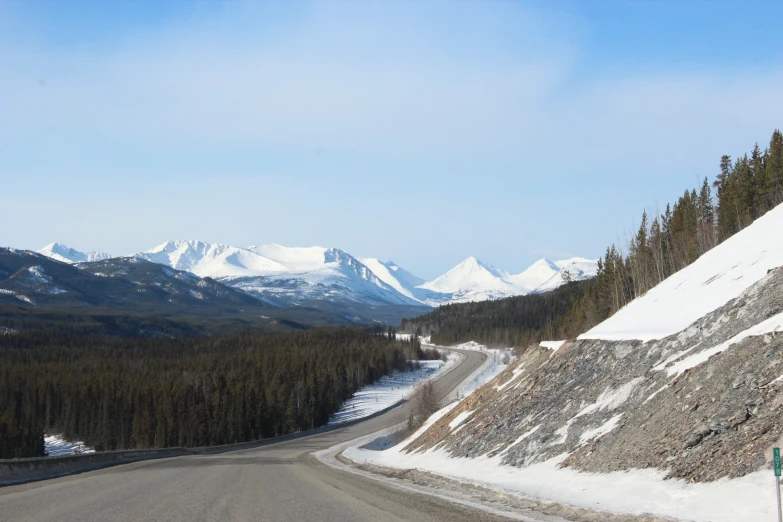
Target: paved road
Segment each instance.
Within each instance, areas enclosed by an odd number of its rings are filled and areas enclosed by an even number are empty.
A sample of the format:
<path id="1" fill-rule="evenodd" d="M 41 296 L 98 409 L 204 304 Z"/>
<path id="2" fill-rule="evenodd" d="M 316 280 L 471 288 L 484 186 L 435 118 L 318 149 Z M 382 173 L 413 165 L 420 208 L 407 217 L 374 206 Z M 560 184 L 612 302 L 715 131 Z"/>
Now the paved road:
<path id="1" fill-rule="evenodd" d="M 486 521 L 505 520 L 428 496 L 407 493 L 375 481 L 328 467 L 311 456 L 311 452 L 368 434 L 404 421 L 409 411 L 406 405 L 380 416 L 346 428 L 254 449 L 209 456 L 188 456 L 135 463 L 67 477 L 0 489 L 0 520 L 5 521 L 266 521 L 438 521 Z M 436 389 L 440 396 L 448 394 L 484 361 L 485 353 L 465 351 L 466 358 L 436 382 Z"/>

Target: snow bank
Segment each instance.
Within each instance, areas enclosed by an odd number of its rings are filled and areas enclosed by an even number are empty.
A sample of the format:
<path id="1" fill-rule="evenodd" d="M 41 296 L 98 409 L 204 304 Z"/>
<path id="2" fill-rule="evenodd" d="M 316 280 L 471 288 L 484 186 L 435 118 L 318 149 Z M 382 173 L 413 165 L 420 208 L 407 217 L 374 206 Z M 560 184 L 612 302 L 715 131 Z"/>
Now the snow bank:
<path id="1" fill-rule="evenodd" d="M 68 441 L 64 439 L 59 435 L 46 435 L 44 438 L 44 447 L 45 451 L 48 456 L 57 456 L 79 454 L 93 453 L 96 451 L 92 448 L 84 445 L 83 441 Z"/>
<path id="2" fill-rule="evenodd" d="M 481 351 L 488 354 L 487 360 L 452 393 L 451 397 L 461 399 L 469 395 L 482 386 L 493 379 L 509 366 L 515 359 L 510 348 L 489 348 L 473 341 L 450 347 L 465 350 Z"/>
<path id="3" fill-rule="evenodd" d="M 350 446 L 343 454 L 353 461 L 401 469 L 415 468 L 521 494 L 585 508 L 624 514 L 651 514 L 695 521 L 725 522 L 775 520 L 776 506 L 773 474 L 770 470 L 757 472 L 738 479 L 723 479 L 709 483 L 687 483 L 681 480 L 664 480 L 665 471 L 649 469 L 601 474 L 581 472 L 558 466 L 566 459 L 567 454 L 524 468 L 500 465 L 501 456 L 473 458 L 451 458 L 446 451 L 440 449 L 430 450 L 424 453 L 405 454 L 397 446 L 380 452 Z"/>
<path id="4" fill-rule="evenodd" d="M 387 408 L 406 398 L 416 385 L 437 375 L 456 361 L 457 356 L 450 355 L 447 362 L 439 361 L 420 361 L 421 369 L 412 371 L 398 372 L 384 377 L 376 383 L 364 387 L 354 394 L 352 398 L 345 402 L 340 410 L 331 417 L 328 424 L 333 425 L 362 418 Z"/>
<path id="5" fill-rule="evenodd" d="M 697 320 L 737 297 L 744 290 L 764 277 L 769 270 L 783 265 L 783 204 L 770 211 L 747 228 L 705 254 L 689 266 L 674 274 L 642 296 L 634 300 L 611 317 L 579 337 L 579 339 L 626 340 L 635 339 L 645 341 L 659 339 L 679 332 Z"/>

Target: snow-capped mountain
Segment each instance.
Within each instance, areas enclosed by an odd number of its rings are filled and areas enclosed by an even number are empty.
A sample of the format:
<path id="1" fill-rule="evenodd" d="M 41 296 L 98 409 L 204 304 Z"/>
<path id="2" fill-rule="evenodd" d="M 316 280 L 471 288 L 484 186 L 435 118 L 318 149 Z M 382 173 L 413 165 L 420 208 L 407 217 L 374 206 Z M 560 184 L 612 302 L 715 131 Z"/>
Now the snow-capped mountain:
<path id="1" fill-rule="evenodd" d="M 474 257 L 470 257 L 433 281 L 418 286 L 416 290 L 428 290 L 428 295 L 414 294 L 418 299 L 433 306 L 449 303 L 487 300 L 550 291 L 564 284 L 567 280 L 574 281 L 587 279 L 595 276 L 597 271 L 597 261 L 581 258 L 573 258 L 554 262 L 546 259 L 541 259 L 522 272 L 515 274 L 510 274 L 478 260 Z"/>
<path id="2" fill-rule="evenodd" d="M 436 294 L 435 298 L 430 297 L 430 302 L 463 302 L 496 299 L 529 293 L 528 289 L 508 281 L 503 272 L 470 256 L 465 260 L 447 272 L 432 281 L 419 286 L 420 289 L 428 290 Z"/>
<path id="3" fill-rule="evenodd" d="M 571 281 L 577 281 L 591 278 L 596 276 L 597 272 L 597 260 L 576 257 L 568 259 L 554 262 L 553 264 L 558 268 L 557 272 L 553 274 L 545 281 L 534 288 L 534 293 L 540 293 L 552 290 L 562 285 L 566 280 Z"/>
<path id="4" fill-rule="evenodd" d="M 141 258 L 191 272 L 203 277 L 208 276 L 252 294 L 268 302 L 286 306 L 311 304 L 315 301 L 350 302 L 373 306 L 382 305 L 422 305 L 417 301 L 407 296 L 387 284 L 365 265 L 345 251 L 333 248 L 315 247 L 295 248 L 272 244 L 245 248 L 197 241 L 170 241 L 136 255 Z"/>
<path id="5" fill-rule="evenodd" d="M 417 288 L 426 281 L 403 269 L 393 262 L 386 262 L 373 258 L 360 258 L 359 260 L 366 266 L 381 280 L 402 294 L 413 299 L 420 301 L 424 292 Z"/>
<path id="6" fill-rule="evenodd" d="M 223 278 L 256 276 L 289 271 L 288 267 L 265 257 L 249 249 L 230 246 L 218 243 L 209 243 L 201 241 L 169 241 L 136 255 L 139 258 L 166 265 L 178 270 L 188 271 L 203 277 Z"/>
<path id="7" fill-rule="evenodd" d="M 442 275 L 428 282 L 412 274 L 394 263 L 372 258 L 357 258 L 340 249 L 319 247 L 288 247 L 276 244 L 242 247 L 199 241 L 180 241 L 167 242 L 135 255 L 139 259 L 161 264 L 202 277 L 210 277 L 251 294 L 270 304 L 285 306 L 362 305 L 373 307 L 389 305 L 416 306 L 438 306 L 446 303 L 487 300 L 554 290 L 568 280 L 581 280 L 596 276 L 597 261 L 581 258 L 553 261 L 541 259 L 522 272 L 514 274 L 496 268 L 473 257 L 467 259 Z M 72 264 L 107 259 L 110 255 L 99 252 L 81 252 L 53 242 L 39 251 L 43 255 Z"/>
<path id="8" fill-rule="evenodd" d="M 60 243 L 52 242 L 36 252 L 56 260 L 70 264 L 82 262 L 88 262 L 108 259 L 113 257 L 106 253 L 97 251 L 83 252 L 68 247 Z"/>
<path id="9" fill-rule="evenodd" d="M 560 268 L 556 263 L 546 259 L 540 259 L 525 270 L 518 274 L 507 274 L 505 278 L 510 282 L 525 288 L 531 291 L 537 288 L 549 280 L 554 276 L 559 274 Z"/>

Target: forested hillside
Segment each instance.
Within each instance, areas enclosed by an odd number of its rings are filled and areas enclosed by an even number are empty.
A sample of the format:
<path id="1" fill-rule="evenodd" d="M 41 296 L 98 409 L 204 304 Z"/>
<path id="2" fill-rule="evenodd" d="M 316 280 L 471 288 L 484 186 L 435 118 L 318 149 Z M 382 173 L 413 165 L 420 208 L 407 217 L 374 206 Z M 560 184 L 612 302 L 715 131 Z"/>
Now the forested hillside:
<path id="1" fill-rule="evenodd" d="M 422 356 L 418 340 L 395 341 L 393 332 L 342 327 L 293 333 L 235 335 L 224 337 L 188 339 L 134 339 L 72 334 L 62 330 L 32 331 L 0 336 L 0 459 L 44 455 L 43 433 L 61 433 L 70 440 L 81 440 L 98 450 L 213 445 L 256 440 L 320 426 L 360 387 L 394 371 L 404 369 L 408 360 Z"/>
<path id="2" fill-rule="evenodd" d="M 443 305 L 424 315 L 411 319 L 404 319 L 401 326 L 402 330 L 425 336 L 431 335 L 433 342 L 443 345 L 449 345 L 475 340 L 488 345 L 523 346 L 544 338 L 552 338 L 569 329 L 568 320 L 569 312 L 584 294 L 588 281 L 571 282 L 547 293 L 513 297 L 494 301 L 484 301 Z"/>
<path id="3" fill-rule="evenodd" d="M 725 154 L 720 160 L 718 174 L 712 184 L 706 177 L 699 187 L 688 190 L 673 204 L 668 204 L 662 213 L 651 216 L 644 210 L 639 225 L 626 246 L 610 244 L 599 264 L 597 276 L 582 286 L 571 286 L 548 295 L 517 297 L 490 302 L 450 305 L 416 318 L 402 320 L 402 330 L 432 334 L 432 342 L 444 344 L 473 340 L 486 343 L 501 343 L 518 346 L 541 339 L 573 338 L 607 318 L 628 303 L 671 275 L 692 263 L 703 254 L 752 223 L 756 219 L 783 201 L 783 134 L 775 129 L 766 149 L 762 152 L 757 143 L 750 154 L 746 154 L 734 161 Z"/>

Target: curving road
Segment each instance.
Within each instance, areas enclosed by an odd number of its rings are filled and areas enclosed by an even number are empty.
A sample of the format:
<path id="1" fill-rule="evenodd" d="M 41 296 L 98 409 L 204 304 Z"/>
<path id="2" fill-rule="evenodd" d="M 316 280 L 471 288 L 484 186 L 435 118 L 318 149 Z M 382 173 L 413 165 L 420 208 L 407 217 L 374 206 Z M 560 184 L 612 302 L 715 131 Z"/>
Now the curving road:
<path id="1" fill-rule="evenodd" d="M 220 454 L 180 457 L 134 463 L 82 474 L 23 485 L 0 488 L 0 520 L 5 521 L 271 521 L 451 521 L 494 521 L 503 519 L 425 495 L 412 494 L 354 474 L 334 469 L 319 462 L 309 453 L 383 429 L 408 419 L 408 404 L 387 413 L 349 427 L 254 449 Z M 443 398 L 481 365 L 487 355 L 479 352 L 461 351 L 466 357 L 436 381 L 436 391 Z"/>

